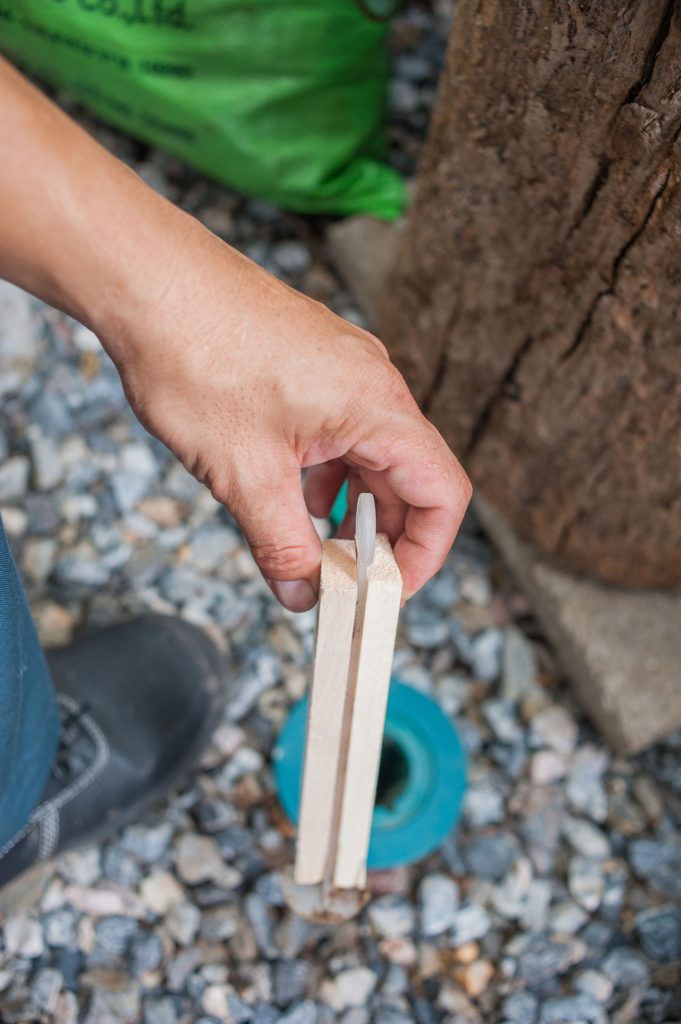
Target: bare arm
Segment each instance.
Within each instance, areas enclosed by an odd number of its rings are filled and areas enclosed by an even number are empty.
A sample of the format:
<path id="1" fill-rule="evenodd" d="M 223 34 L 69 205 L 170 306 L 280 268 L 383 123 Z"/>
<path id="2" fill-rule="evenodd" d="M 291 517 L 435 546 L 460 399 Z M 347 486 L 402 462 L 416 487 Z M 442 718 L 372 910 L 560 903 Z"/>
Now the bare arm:
<path id="1" fill-rule="evenodd" d="M 435 428 L 426 421 L 378 340 L 272 277 L 153 191 L 0 58 L 0 274 L 80 320 L 96 332 L 119 369 L 131 405 L 144 424 L 229 508 L 244 530 L 261 571 L 282 603 L 296 611 L 311 606 L 316 595 L 321 547 L 308 514 L 326 515 L 344 478 L 349 475 L 351 504 L 360 490 L 372 490 L 377 500 L 378 528 L 390 534 L 409 597 L 441 566 L 456 534 L 471 494 L 467 477 Z M 300 469 L 313 467 L 303 496 Z"/>

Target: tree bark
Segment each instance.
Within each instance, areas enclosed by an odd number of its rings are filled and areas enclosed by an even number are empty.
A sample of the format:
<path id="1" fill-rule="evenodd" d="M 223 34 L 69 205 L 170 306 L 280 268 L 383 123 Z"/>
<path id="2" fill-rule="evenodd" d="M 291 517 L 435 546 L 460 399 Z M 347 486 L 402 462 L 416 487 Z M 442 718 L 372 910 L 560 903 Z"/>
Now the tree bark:
<path id="1" fill-rule="evenodd" d="M 459 0 L 447 61 L 411 213 L 382 321 L 382 334 L 422 406 L 458 453 L 480 491 L 522 535 L 572 569 L 624 586 L 669 587 L 681 581 L 681 9 L 669 0 L 553 0 Z"/>

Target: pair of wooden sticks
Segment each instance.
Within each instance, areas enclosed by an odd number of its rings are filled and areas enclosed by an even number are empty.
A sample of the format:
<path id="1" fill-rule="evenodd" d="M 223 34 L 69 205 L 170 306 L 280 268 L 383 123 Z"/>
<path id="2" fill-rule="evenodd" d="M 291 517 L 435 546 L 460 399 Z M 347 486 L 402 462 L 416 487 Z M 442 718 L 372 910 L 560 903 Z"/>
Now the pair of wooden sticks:
<path id="1" fill-rule="evenodd" d="M 375 514 L 372 495 L 361 495 L 358 507 L 358 533 L 355 541 L 329 540 L 323 546 L 318 627 L 310 701 L 294 879 L 296 892 L 291 901 L 299 914 L 328 920 L 351 916 L 362 905 L 366 879 L 366 863 L 379 767 L 391 669 L 403 583 L 387 536 L 375 534 Z"/>

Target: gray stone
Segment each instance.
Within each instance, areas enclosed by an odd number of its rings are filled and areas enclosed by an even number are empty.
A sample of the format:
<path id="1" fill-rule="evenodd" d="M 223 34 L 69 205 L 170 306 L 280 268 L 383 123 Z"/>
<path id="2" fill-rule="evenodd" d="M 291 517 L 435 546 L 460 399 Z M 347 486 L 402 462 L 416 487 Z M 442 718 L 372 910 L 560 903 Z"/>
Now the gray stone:
<path id="1" fill-rule="evenodd" d="M 532 937 L 518 959 L 518 967 L 521 978 L 529 985 L 533 987 L 564 973 L 574 964 L 574 946 L 569 942 L 551 940 L 541 934 Z"/>
<path id="2" fill-rule="evenodd" d="M 71 907 L 64 907 L 44 916 L 41 922 L 46 943 L 52 947 L 58 948 L 70 946 L 75 947 L 77 943 L 76 928 L 79 915 Z"/>
<path id="3" fill-rule="evenodd" d="M 51 1024 L 78 1024 L 79 1014 L 80 1009 L 77 998 L 73 991 L 66 991 L 61 993 L 58 998 L 57 1003 Z"/>
<path id="4" fill-rule="evenodd" d="M 460 588 L 456 574 L 445 567 L 423 588 L 419 595 L 425 603 L 441 612 L 448 612 L 459 598 Z"/>
<path id="5" fill-rule="evenodd" d="M 52 439 L 44 435 L 39 427 L 31 426 L 27 431 L 32 467 L 32 482 L 35 489 L 39 491 L 51 491 L 60 483 L 63 477 L 63 468 L 60 454 L 56 445 Z"/>
<path id="6" fill-rule="evenodd" d="M 563 834 L 576 852 L 586 857 L 597 858 L 605 858 L 610 854 L 611 845 L 606 835 L 596 826 L 586 820 L 567 816 L 563 822 Z"/>
<path id="7" fill-rule="evenodd" d="M 145 932 L 137 935 L 133 938 L 130 953 L 133 970 L 138 975 L 150 971 L 156 970 L 161 964 L 163 957 L 163 944 L 157 932 Z"/>
<path id="8" fill-rule="evenodd" d="M 399 938 L 407 936 L 413 932 L 415 921 L 415 915 L 413 907 L 408 900 L 398 894 L 388 894 L 372 901 L 368 908 L 367 915 L 370 922 L 379 935 L 388 938 Z"/>
<path id="9" fill-rule="evenodd" d="M 94 519 L 98 511 L 98 503 L 94 495 L 86 493 L 67 494 L 61 503 L 60 508 L 62 518 L 68 523 L 75 524 L 87 520 Z M 42 529 L 38 532 L 47 532 L 48 528 L 43 509 L 40 508 Z"/>
<path id="10" fill-rule="evenodd" d="M 140 1006 L 140 989 L 136 982 L 120 980 L 115 987 L 107 988 L 97 986 L 93 987 L 87 1015 L 83 1019 L 83 1024 L 130 1024 L 135 1024 L 139 1018 Z"/>
<path id="11" fill-rule="evenodd" d="M 277 933 L 277 944 L 281 954 L 290 959 L 297 957 L 305 947 L 311 935 L 313 926 L 308 922 L 290 913 Z"/>
<path id="12" fill-rule="evenodd" d="M 553 705 L 535 714 L 531 722 L 530 729 L 530 743 L 536 747 L 548 747 L 560 753 L 569 754 L 574 750 L 577 740 L 577 725 L 573 717 L 567 709 L 559 705 Z"/>
<path id="13" fill-rule="evenodd" d="M 568 799 L 573 808 L 594 821 L 601 822 L 605 821 L 608 809 L 607 798 L 603 782 L 603 776 L 608 764 L 608 758 L 606 752 L 591 744 L 587 744 L 578 748 L 574 756 L 568 777 L 566 789 Z"/>
<path id="14" fill-rule="evenodd" d="M 276 265 L 283 273 L 296 275 L 304 273 L 307 269 L 311 261 L 310 252 L 302 242 L 294 240 L 278 242 L 272 249 L 272 257 Z"/>
<path id="15" fill-rule="evenodd" d="M 95 922 L 95 945 L 92 953 L 89 958 L 91 963 L 104 964 L 125 954 L 133 937 L 138 933 L 139 923 L 133 918 L 117 915 L 101 918 Z"/>
<path id="16" fill-rule="evenodd" d="M 227 704 L 226 713 L 230 721 L 237 722 L 245 718 L 257 703 L 260 696 L 272 686 L 272 679 L 268 676 L 262 676 L 247 670 L 239 674 L 232 690 L 232 696 Z"/>
<path id="17" fill-rule="evenodd" d="M 568 883 L 571 895 L 586 910 L 591 913 L 598 909 L 603 896 L 605 882 L 602 865 L 599 861 L 587 857 L 575 856 L 570 860 Z"/>
<path id="18" fill-rule="evenodd" d="M 554 905 L 551 909 L 549 916 L 551 930 L 556 933 L 570 935 L 576 934 L 581 929 L 588 919 L 588 913 L 576 903 L 566 900 Z"/>
<path id="19" fill-rule="evenodd" d="M 121 847 L 145 865 L 155 865 L 161 859 L 168 848 L 174 831 L 173 826 L 170 822 L 165 821 L 154 825 L 132 825 L 125 829 L 120 840 Z"/>
<path id="20" fill-rule="evenodd" d="M 475 903 L 461 908 L 455 916 L 452 932 L 452 945 L 456 947 L 484 938 L 490 929 L 492 923 L 489 915 L 483 906 Z"/>
<path id="21" fill-rule="evenodd" d="M 257 893 L 251 893 L 244 899 L 244 913 L 252 929 L 258 947 L 263 956 L 274 960 L 278 955 L 278 951 L 273 939 L 273 924 L 268 907 Z"/>
<path id="22" fill-rule="evenodd" d="M 413 1017 L 409 1011 L 389 1004 L 382 1003 L 378 1003 L 374 1012 L 369 1019 L 375 1024 L 413 1024 Z"/>
<path id="23" fill-rule="evenodd" d="M 681 959 L 681 910 L 675 905 L 669 904 L 662 907 L 653 908 L 639 913 L 636 917 L 636 930 L 642 946 L 644 950 L 652 959 L 660 961 L 669 961 Z"/>
<path id="24" fill-rule="evenodd" d="M 142 868 L 136 858 L 124 850 L 117 844 L 110 844 L 104 850 L 102 867 L 105 876 L 128 887 L 136 887 L 140 881 L 143 873 Z"/>
<path id="25" fill-rule="evenodd" d="M 502 668 L 501 691 L 504 698 L 513 701 L 518 701 L 523 697 L 537 688 L 537 670 L 536 657 L 532 645 L 521 631 L 514 626 L 510 626 L 505 630 L 502 660 Z"/>
<path id="26" fill-rule="evenodd" d="M 143 1018 L 144 1024 L 176 1024 L 177 1020 L 177 1014 L 174 1000 L 169 996 L 165 996 L 160 998 L 145 1000 L 143 1010 Z"/>
<path id="27" fill-rule="evenodd" d="M 283 890 L 281 876 L 278 872 L 273 871 L 265 873 L 259 877 L 256 883 L 255 890 L 268 905 L 280 908 L 287 905 Z"/>
<path id="28" fill-rule="evenodd" d="M 50 574 L 54 565 L 58 550 L 58 546 L 53 540 L 45 538 L 32 538 L 25 543 L 23 554 L 23 568 L 27 575 L 37 582 L 44 582 Z"/>
<path id="29" fill-rule="evenodd" d="M 347 1010 L 340 1019 L 342 1024 L 370 1024 L 370 1014 L 367 1008 L 362 1008 L 357 1007 Z"/>
<path id="30" fill-rule="evenodd" d="M 591 969 L 587 969 L 578 974 L 574 982 L 575 986 L 578 990 L 591 996 L 600 1003 L 606 1003 L 610 998 L 613 992 L 614 988 L 613 982 L 604 974 L 596 970 Z"/>
<path id="31" fill-rule="evenodd" d="M 97 846 L 89 846 L 68 851 L 61 856 L 59 862 L 59 869 L 64 878 L 73 883 L 80 886 L 92 886 L 101 876 L 101 862 L 100 851 Z"/>
<path id="32" fill-rule="evenodd" d="M 454 926 L 459 905 L 459 890 L 455 881 L 443 874 L 432 874 L 426 876 L 422 881 L 419 887 L 420 921 L 421 933 L 426 937 L 440 935 Z"/>
<path id="33" fill-rule="evenodd" d="M 34 959 L 42 955 L 44 947 L 43 936 L 40 924 L 34 919 L 23 914 L 17 914 L 6 919 L 4 923 L 4 938 L 5 950 L 10 956 L 16 955 L 30 959 Z"/>
<path id="34" fill-rule="evenodd" d="M 553 889 L 551 881 L 544 879 L 533 879 L 530 883 L 520 919 L 523 928 L 530 932 L 542 932 L 547 928 L 549 908 L 553 894 Z"/>
<path id="35" fill-rule="evenodd" d="M 444 712 L 450 717 L 454 717 L 460 714 L 469 697 L 471 686 L 470 680 L 458 674 L 449 674 L 436 681 L 436 690 L 437 698 Z"/>
<path id="36" fill-rule="evenodd" d="M 39 353 L 38 332 L 35 327 L 32 307 L 33 299 L 23 290 L 4 280 L 0 280 L 0 372 L 19 371 L 22 376 L 27 376 L 34 366 Z"/>
<path id="37" fill-rule="evenodd" d="M 110 572 L 100 561 L 71 554 L 62 557 L 56 565 L 54 574 L 57 582 L 63 585 L 86 589 L 96 589 L 105 586 L 109 580 Z"/>
<path id="38" fill-rule="evenodd" d="M 189 885 L 196 885 L 209 880 L 226 889 L 231 889 L 240 882 L 241 876 L 235 868 L 225 863 L 216 841 L 212 837 L 201 836 L 193 832 L 186 832 L 180 836 L 177 842 L 176 863 L 177 872 L 180 878 Z"/>
<path id="39" fill-rule="evenodd" d="M 394 998 L 405 994 L 409 988 L 409 977 L 406 969 L 404 966 L 392 963 L 389 967 L 386 975 L 381 985 L 381 994 L 383 998 Z"/>
<path id="40" fill-rule="evenodd" d="M 578 995 L 552 998 L 546 1000 L 542 1005 L 539 1020 L 540 1024 L 573 1024 L 577 1021 L 586 1021 L 590 1024 L 606 1024 L 607 1018 L 600 1003 L 590 995 L 583 993 Z"/>
<path id="41" fill-rule="evenodd" d="M 647 986 L 650 978 L 650 970 L 640 954 L 627 947 L 618 947 L 609 952 L 604 959 L 601 966 L 604 974 L 612 981 L 616 988 L 628 989 Z"/>
<path id="42" fill-rule="evenodd" d="M 53 438 L 60 439 L 71 433 L 73 429 L 73 419 L 69 412 L 63 397 L 55 392 L 42 390 L 38 393 L 29 406 L 29 413 L 30 421 L 42 429 L 45 436 Z"/>
<path id="43" fill-rule="evenodd" d="M 194 904 L 185 901 L 173 904 L 165 918 L 165 926 L 176 943 L 181 946 L 187 946 L 192 943 L 199 929 L 201 918 L 200 910 Z"/>
<path id="44" fill-rule="evenodd" d="M 399 77 L 414 81 L 425 81 L 432 78 L 432 67 L 431 63 L 418 55 L 406 52 L 400 55 L 397 61 L 397 69 Z"/>
<path id="45" fill-rule="evenodd" d="M 262 1003 L 255 1005 L 252 1020 L 252 1024 L 276 1024 L 282 1019 L 278 1010 L 267 1004 Z"/>
<path id="46" fill-rule="evenodd" d="M 360 966 L 343 970 L 332 979 L 322 983 L 321 994 L 324 1002 L 336 1012 L 341 1012 L 350 1007 L 360 1007 L 365 1006 L 377 983 L 377 976 L 371 969 L 365 966 Z"/>
<path id="47" fill-rule="evenodd" d="M 485 780 L 470 785 L 465 796 L 464 809 L 466 818 L 473 828 L 480 828 L 493 824 L 497 824 L 503 820 L 504 812 L 504 801 L 502 793 L 496 789 L 491 781 Z"/>
<path id="48" fill-rule="evenodd" d="M 471 642 L 472 658 L 472 672 L 476 679 L 487 682 L 492 682 L 500 675 L 502 654 L 504 643 L 504 634 L 500 629 L 490 628 L 478 633 Z"/>
<path id="49" fill-rule="evenodd" d="M 517 846 L 507 835 L 488 835 L 474 838 L 463 848 L 463 857 L 469 872 L 481 878 L 492 881 L 499 881 L 503 879 L 511 868 L 517 857 Z"/>
<path id="50" fill-rule="evenodd" d="M 281 1008 L 286 1008 L 294 1001 L 305 996 L 311 977 L 311 965 L 306 961 L 300 961 L 278 960 L 274 966 L 272 974 L 272 995 L 274 1003 Z"/>
<path id="51" fill-rule="evenodd" d="M 28 459 L 22 456 L 12 456 L 0 466 L 0 503 L 8 503 L 15 502 L 23 498 L 27 492 L 30 469 L 30 465 Z"/>
<path id="52" fill-rule="evenodd" d="M 202 526 L 194 535 L 191 542 L 192 563 L 195 568 L 202 572 L 211 572 L 217 569 L 238 546 L 239 540 L 235 532 L 228 528 L 215 523 L 209 523 Z"/>
<path id="53" fill-rule="evenodd" d="M 228 994 L 228 1004 L 231 1024 L 246 1024 L 253 1018 L 253 1012 L 251 1007 L 243 1000 L 235 994 Z"/>
<path id="54" fill-rule="evenodd" d="M 494 510 L 478 497 L 474 504 L 477 515 L 505 557 L 557 651 L 581 701 L 610 744 L 622 751 L 637 752 L 681 726 L 681 688 L 678 684 L 678 668 L 681 663 L 681 594 L 648 591 L 638 592 L 620 590 L 566 574 L 538 556 L 530 546 L 520 541 Z"/>
<path id="55" fill-rule="evenodd" d="M 530 992 L 525 990 L 514 993 L 505 999 L 502 1008 L 502 1018 L 507 1021 L 517 1024 L 532 1024 L 536 1021 L 538 1009 L 538 999 Z"/>
<path id="56" fill-rule="evenodd" d="M 473 662 L 474 653 L 473 648 L 472 641 L 462 627 L 454 617 L 450 621 L 450 638 L 454 646 L 460 660 L 466 665 L 470 667 Z"/>
<path id="57" fill-rule="evenodd" d="M 202 954 L 198 947 L 194 946 L 187 949 L 180 950 L 174 957 L 168 967 L 166 982 L 167 988 L 171 991 L 179 991 L 185 987 L 187 980 L 190 975 L 202 962 Z"/>
<path id="58" fill-rule="evenodd" d="M 63 978 L 60 972 L 54 968 L 48 967 L 42 967 L 34 976 L 31 981 L 31 992 L 37 1006 L 45 1013 L 52 1014 L 56 1008 L 57 1000 L 63 984 Z"/>
<path id="59" fill-rule="evenodd" d="M 315 1003 L 310 1000 L 306 1000 L 290 1010 L 279 1018 L 280 1024 L 317 1024 L 317 1008 Z"/>
<path id="60" fill-rule="evenodd" d="M 445 644 L 449 636 L 449 625 L 446 620 L 436 620 L 430 619 L 418 619 L 407 623 L 407 636 L 410 644 L 417 648 L 430 650 L 438 648 Z"/>
<path id="61" fill-rule="evenodd" d="M 681 840 L 654 840 L 642 839 L 632 841 L 628 848 L 628 857 L 632 870 L 641 878 L 646 880 L 665 896 L 672 899 L 681 899 Z"/>
<path id="62" fill-rule="evenodd" d="M 123 514 L 131 511 L 148 492 L 150 486 L 150 482 L 147 477 L 134 473 L 120 470 L 111 474 L 109 481 L 114 500 L 118 511 Z"/>
<path id="63" fill-rule="evenodd" d="M 528 858 L 522 857 L 515 864 L 512 870 L 507 876 L 502 883 L 494 887 L 491 894 L 494 909 L 505 918 L 512 920 L 518 919 L 524 914 L 532 880 L 532 867 Z"/>
<path id="64" fill-rule="evenodd" d="M 201 918 L 201 936 L 209 942 L 218 942 L 230 939 L 237 934 L 241 926 L 241 921 L 237 907 L 221 905 L 204 911 Z"/>
<path id="65" fill-rule="evenodd" d="M 410 82 L 399 79 L 395 79 L 390 82 L 389 99 L 389 105 L 391 110 L 401 115 L 410 114 L 417 110 L 421 104 L 420 94 L 418 89 L 413 86 Z"/>
<path id="66" fill-rule="evenodd" d="M 483 710 L 484 715 L 496 739 L 500 742 L 506 744 L 516 744 L 523 741 L 524 733 L 517 719 L 513 702 L 506 700 L 490 700 L 485 703 Z"/>

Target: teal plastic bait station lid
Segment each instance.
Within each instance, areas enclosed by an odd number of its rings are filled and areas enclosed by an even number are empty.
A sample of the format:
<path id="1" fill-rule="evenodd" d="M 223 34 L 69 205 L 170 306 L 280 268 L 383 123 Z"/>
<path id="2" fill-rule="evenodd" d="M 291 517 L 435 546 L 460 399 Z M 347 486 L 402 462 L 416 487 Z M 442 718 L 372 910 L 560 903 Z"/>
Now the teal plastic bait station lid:
<path id="1" fill-rule="evenodd" d="M 466 787 L 466 763 L 464 751 L 455 729 L 436 702 L 418 691 L 393 678 L 390 691 L 367 865 L 371 869 L 385 869 L 419 860 L 438 848 L 458 820 Z M 307 697 L 293 707 L 283 727 L 273 752 L 275 778 L 283 810 L 294 824 L 298 821 L 308 702 Z"/>

